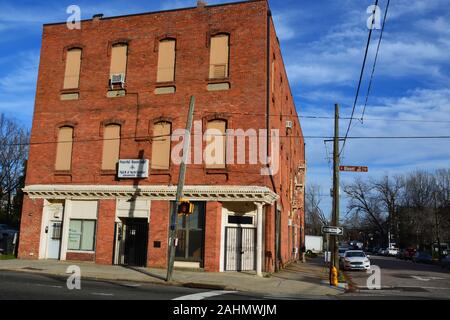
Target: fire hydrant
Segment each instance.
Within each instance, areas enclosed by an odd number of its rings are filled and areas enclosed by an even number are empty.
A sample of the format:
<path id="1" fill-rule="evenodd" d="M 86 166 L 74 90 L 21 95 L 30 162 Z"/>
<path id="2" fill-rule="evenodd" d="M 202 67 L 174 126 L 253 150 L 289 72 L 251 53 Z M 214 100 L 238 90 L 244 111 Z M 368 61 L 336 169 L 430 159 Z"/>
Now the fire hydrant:
<path id="1" fill-rule="evenodd" d="M 338 286 L 338 273 L 336 267 L 333 266 L 331 270 L 331 284 L 334 286 Z"/>

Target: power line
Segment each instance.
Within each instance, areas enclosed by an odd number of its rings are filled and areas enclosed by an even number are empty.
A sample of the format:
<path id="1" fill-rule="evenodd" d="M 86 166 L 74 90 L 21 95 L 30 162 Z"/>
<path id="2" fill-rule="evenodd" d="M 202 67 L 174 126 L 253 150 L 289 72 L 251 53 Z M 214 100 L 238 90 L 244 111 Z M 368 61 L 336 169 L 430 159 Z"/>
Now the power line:
<path id="1" fill-rule="evenodd" d="M 367 118 L 364 120 L 371 121 L 381 121 L 404 122 L 412 122 L 435 123 L 450 123 L 450 119 L 446 120 L 442 120 L 428 119 L 430 120 L 416 119 L 382 118 Z M 269 114 L 268 116 L 275 117 L 287 117 L 296 118 L 311 119 L 328 120 L 326 119 L 334 120 L 334 116 L 305 115 L 296 116 L 289 114 Z M 246 116 L 266 116 L 268 115 L 264 113 L 259 113 L 237 112 L 226 112 L 226 114 L 230 114 Z M 341 117 L 338 119 L 345 120 L 360 120 L 360 118 L 354 117 L 353 118 L 349 117 Z M 206 111 L 206 113 L 216 113 L 218 112 L 212 111 Z"/>
<path id="2" fill-rule="evenodd" d="M 375 15 L 378 4 L 378 0 L 376 0 L 374 5 L 374 9 L 372 22 L 371 27 L 369 31 L 363 62 L 361 69 L 359 80 L 356 93 L 351 115 L 348 127 L 347 128 L 344 140 L 343 145 L 339 153 L 339 157 L 343 151 L 345 147 L 346 141 L 346 139 L 350 130 L 350 129 L 354 115 L 355 110 L 361 86 L 366 62 L 372 33 L 375 20 Z"/>
<path id="3" fill-rule="evenodd" d="M 150 140 L 166 137 L 170 137 L 177 136 L 181 137 L 185 135 L 180 133 L 181 134 L 169 134 L 153 136 L 133 136 L 114 138 L 103 138 L 83 139 L 75 140 L 53 141 L 26 142 L 20 143 L 6 143 L 2 145 L 7 146 L 14 146 L 25 145 L 23 146 L 39 145 L 65 143 L 82 143 L 106 141 L 117 140 L 127 140 L 131 139 Z M 404 140 L 431 139 L 435 139 L 439 140 L 444 139 L 450 139 L 450 135 L 442 135 L 438 136 L 347 136 L 346 139 L 353 139 L 357 140 L 370 139 L 389 139 L 393 140 L 395 139 Z M 333 139 L 333 136 L 315 136 L 289 135 L 279 135 L 275 137 L 284 138 L 292 138 L 315 139 Z M 207 136 L 226 137 L 230 135 L 225 134 L 193 134 L 190 136 Z M 231 136 L 236 137 L 249 137 L 248 135 L 242 134 L 235 134 L 235 133 Z M 338 138 L 343 141 L 344 137 L 343 137 Z"/>
<path id="4" fill-rule="evenodd" d="M 369 97 L 373 79 L 376 66 L 378 58 L 379 51 L 382 39 L 386 21 L 387 17 L 387 15 L 390 3 L 390 0 L 387 0 L 387 2 L 384 17 L 379 39 L 377 47 L 372 70 L 366 95 L 365 103 L 363 109 L 363 111 L 361 117 L 361 122 L 363 122 L 366 108 L 367 106 L 368 101 L 368 97 Z"/>

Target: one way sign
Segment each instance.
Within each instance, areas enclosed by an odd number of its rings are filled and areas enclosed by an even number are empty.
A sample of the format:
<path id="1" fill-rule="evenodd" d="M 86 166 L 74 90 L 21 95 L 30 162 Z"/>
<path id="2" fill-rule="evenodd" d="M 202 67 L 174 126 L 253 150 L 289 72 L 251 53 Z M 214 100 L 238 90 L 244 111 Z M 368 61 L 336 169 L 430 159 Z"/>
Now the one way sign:
<path id="1" fill-rule="evenodd" d="M 343 227 L 328 226 L 324 226 L 323 228 L 322 226 L 322 232 L 327 234 L 338 235 L 343 235 Z"/>

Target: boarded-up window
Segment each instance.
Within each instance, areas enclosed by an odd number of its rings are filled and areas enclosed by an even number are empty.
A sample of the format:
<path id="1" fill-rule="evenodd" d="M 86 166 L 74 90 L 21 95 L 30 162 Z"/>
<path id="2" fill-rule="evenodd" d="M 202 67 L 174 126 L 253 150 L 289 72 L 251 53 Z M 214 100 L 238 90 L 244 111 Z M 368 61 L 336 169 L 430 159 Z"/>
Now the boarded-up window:
<path id="1" fill-rule="evenodd" d="M 226 158 L 226 121 L 222 120 L 213 120 L 208 122 L 205 137 L 206 143 L 207 141 L 205 152 L 205 163 L 207 168 L 225 168 Z"/>
<path id="2" fill-rule="evenodd" d="M 115 170 L 119 158 L 120 146 L 120 132 L 121 128 L 120 125 L 107 125 L 104 130 L 104 135 L 102 163 L 102 170 Z"/>
<path id="3" fill-rule="evenodd" d="M 75 89 L 79 87 L 79 81 L 81 62 L 81 56 L 82 50 L 78 48 L 74 48 L 67 51 L 66 60 L 65 75 L 64 80 L 64 84 L 63 89 Z"/>
<path id="4" fill-rule="evenodd" d="M 111 75 L 116 74 L 121 74 L 125 75 L 126 73 L 127 61 L 127 52 L 128 48 L 127 44 L 117 44 L 112 47 L 111 52 L 111 60 L 110 73 Z"/>
<path id="5" fill-rule="evenodd" d="M 152 141 L 152 155 L 151 168 L 158 170 L 165 170 L 169 169 L 170 157 L 171 150 L 170 145 L 171 123 L 167 122 L 159 122 L 154 125 Z"/>
<path id="6" fill-rule="evenodd" d="M 175 61 L 175 43 L 176 43 L 174 39 L 166 39 L 159 42 L 158 57 L 157 82 L 167 82 L 174 81 Z"/>
<path id="7" fill-rule="evenodd" d="M 224 78 L 228 77 L 229 71 L 229 35 L 218 35 L 211 38 L 210 55 L 210 63 L 209 78 L 213 79 L 218 78 Z"/>
<path id="8" fill-rule="evenodd" d="M 61 127 L 58 134 L 57 153 L 56 157 L 55 170 L 66 171 L 71 169 L 72 150 L 73 138 L 73 127 Z"/>

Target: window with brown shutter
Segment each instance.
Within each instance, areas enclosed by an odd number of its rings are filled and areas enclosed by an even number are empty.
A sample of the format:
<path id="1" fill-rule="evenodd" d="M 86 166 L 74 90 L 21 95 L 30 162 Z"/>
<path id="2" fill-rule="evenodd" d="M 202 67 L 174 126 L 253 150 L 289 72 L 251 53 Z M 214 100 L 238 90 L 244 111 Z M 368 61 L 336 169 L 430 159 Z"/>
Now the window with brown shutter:
<path id="1" fill-rule="evenodd" d="M 74 48 L 67 51 L 65 73 L 63 89 L 75 89 L 79 87 L 79 81 L 81 62 L 81 58 L 82 50 L 79 48 Z"/>
<path id="2" fill-rule="evenodd" d="M 116 165 L 119 159 L 120 149 L 120 136 L 121 126 L 113 124 L 112 125 L 108 125 L 104 128 L 102 165 L 102 170 L 116 170 Z"/>
<path id="3" fill-rule="evenodd" d="M 158 57 L 157 78 L 157 82 L 174 82 L 175 66 L 175 49 L 176 41 L 173 39 L 164 39 L 159 42 Z"/>
<path id="4" fill-rule="evenodd" d="M 210 54 L 210 62 L 209 79 L 216 79 L 227 78 L 229 74 L 229 36 L 225 34 L 222 34 L 211 37 Z"/>
<path id="5" fill-rule="evenodd" d="M 57 152 L 56 157 L 55 170 L 60 171 L 67 171 L 71 170 L 72 149 L 73 141 L 73 127 L 61 127 L 59 130 L 58 135 Z"/>
<path id="6" fill-rule="evenodd" d="M 152 146 L 152 155 L 151 168 L 158 170 L 168 170 L 170 166 L 170 162 L 171 146 L 170 141 L 171 127 L 171 123 L 162 121 L 155 124 L 153 129 Z"/>
<path id="7" fill-rule="evenodd" d="M 216 169 L 219 168 L 225 168 L 226 160 L 226 121 L 222 120 L 212 120 L 207 123 L 206 141 L 207 143 L 206 147 L 208 152 L 205 153 L 205 162 L 206 168 Z"/>

